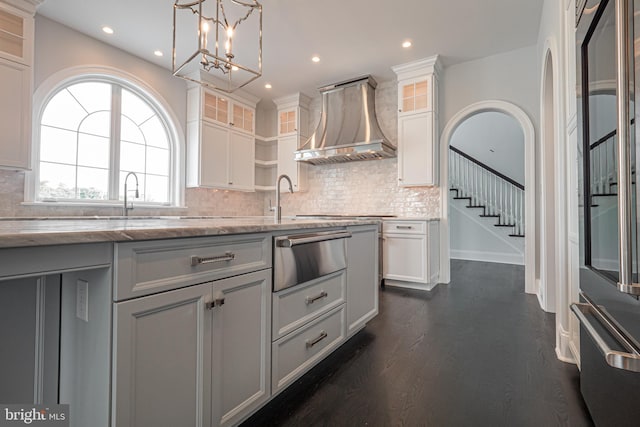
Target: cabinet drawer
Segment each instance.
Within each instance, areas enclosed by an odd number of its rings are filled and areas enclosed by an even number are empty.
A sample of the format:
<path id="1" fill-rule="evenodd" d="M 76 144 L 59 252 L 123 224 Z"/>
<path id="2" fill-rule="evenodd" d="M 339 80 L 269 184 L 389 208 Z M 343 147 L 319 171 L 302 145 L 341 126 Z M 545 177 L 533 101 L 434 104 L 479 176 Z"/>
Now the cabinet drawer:
<path id="1" fill-rule="evenodd" d="M 114 282 L 114 300 L 118 301 L 236 275 L 271 267 L 271 247 L 269 235 L 236 235 L 168 240 L 119 243 L 115 245 Z"/>
<path id="2" fill-rule="evenodd" d="M 383 221 L 383 233 L 395 233 L 418 234 L 425 234 L 427 229 L 426 225 L 426 221 Z"/>
<path id="3" fill-rule="evenodd" d="M 272 333 L 275 340 L 291 332 L 321 314 L 345 302 L 346 272 L 342 270 L 333 274 L 311 281 L 304 285 L 293 287 L 273 294 L 273 322 Z"/>
<path id="4" fill-rule="evenodd" d="M 345 305 L 341 306 L 325 314 L 309 324 L 282 338 L 272 344 L 272 393 L 276 393 L 288 385 L 308 370 L 341 344 L 344 340 L 346 328 L 345 321 Z"/>

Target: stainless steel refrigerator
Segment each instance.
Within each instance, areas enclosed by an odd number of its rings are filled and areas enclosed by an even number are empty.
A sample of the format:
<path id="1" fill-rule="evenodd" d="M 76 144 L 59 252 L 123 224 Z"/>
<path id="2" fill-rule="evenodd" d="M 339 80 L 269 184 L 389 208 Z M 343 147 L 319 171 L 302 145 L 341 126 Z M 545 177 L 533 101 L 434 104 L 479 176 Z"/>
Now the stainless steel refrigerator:
<path id="1" fill-rule="evenodd" d="M 640 184 L 637 180 L 636 169 L 640 159 L 639 135 L 635 125 L 640 115 L 640 108 L 636 108 L 640 95 L 640 0 L 576 0 L 577 85 L 578 103 L 578 146 L 581 256 L 580 281 L 580 302 L 570 307 L 580 321 L 580 356 L 581 362 L 580 389 L 596 426 L 640 426 L 640 313 L 638 267 L 640 260 L 639 240 L 637 235 L 640 207 Z"/>

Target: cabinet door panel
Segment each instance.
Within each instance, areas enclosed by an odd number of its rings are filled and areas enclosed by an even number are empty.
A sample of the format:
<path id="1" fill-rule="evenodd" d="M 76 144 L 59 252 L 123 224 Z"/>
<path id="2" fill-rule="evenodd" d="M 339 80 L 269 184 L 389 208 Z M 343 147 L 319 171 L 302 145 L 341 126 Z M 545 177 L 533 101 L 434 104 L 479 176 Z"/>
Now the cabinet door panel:
<path id="1" fill-rule="evenodd" d="M 230 134 L 230 178 L 229 183 L 234 189 L 243 190 L 253 190 L 255 185 L 255 147 L 254 138 L 250 135 L 232 132 Z"/>
<path id="2" fill-rule="evenodd" d="M 226 129 L 213 125 L 202 122 L 202 134 L 200 159 L 201 177 L 201 185 L 206 186 L 225 187 L 229 185 L 229 176 L 228 172 L 229 152 L 228 132 Z"/>
<path id="3" fill-rule="evenodd" d="M 271 270 L 269 269 L 214 282 L 214 299 L 224 298 L 224 304 L 213 309 L 213 353 L 214 421 L 215 426 L 218 422 L 222 425 L 235 424 L 244 416 L 261 405 L 270 395 L 270 381 L 269 374 L 270 360 L 269 345 L 270 341 L 271 291 Z"/>
<path id="4" fill-rule="evenodd" d="M 384 278 L 412 282 L 427 283 L 428 276 L 427 271 L 427 247 L 426 236 L 414 235 L 389 235 L 385 234 L 383 252 Z"/>
<path id="5" fill-rule="evenodd" d="M 348 261 L 347 272 L 347 326 L 349 335 L 359 330 L 378 313 L 378 234 L 377 227 L 366 229 L 351 228 L 352 236 L 347 242 L 347 257 Z"/>
<path id="6" fill-rule="evenodd" d="M 431 185 L 435 185 L 434 154 L 433 113 L 422 113 L 413 115 L 400 117 L 399 122 L 398 138 L 399 144 L 399 177 L 400 185 L 408 186 Z"/>
<path id="7" fill-rule="evenodd" d="M 113 369 L 115 375 L 113 388 L 114 422 L 118 427 L 139 426 L 210 426 L 211 400 L 210 378 L 211 342 L 211 315 L 204 305 L 211 295 L 211 284 L 204 284 L 115 304 L 114 312 L 115 338 Z"/>
<path id="8" fill-rule="evenodd" d="M 30 119 L 31 100 L 30 86 L 31 72 L 29 68 L 13 62 L 0 59 L 0 112 L 0 167 L 4 167 L 20 169 L 29 169 Z"/>
<path id="9" fill-rule="evenodd" d="M 294 191 L 298 191 L 303 190 L 304 183 L 302 175 L 302 168 L 305 167 L 294 160 L 295 152 L 298 148 L 298 135 L 292 135 L 278 139 L 277 157 L 278 155 L 277 174 L 278 176 L 284 174 L 288 175 L 292 181 Z M 285 192 L 289 192 L 288 184 L 284 179 L 281 183 L 281 191 Z"/>

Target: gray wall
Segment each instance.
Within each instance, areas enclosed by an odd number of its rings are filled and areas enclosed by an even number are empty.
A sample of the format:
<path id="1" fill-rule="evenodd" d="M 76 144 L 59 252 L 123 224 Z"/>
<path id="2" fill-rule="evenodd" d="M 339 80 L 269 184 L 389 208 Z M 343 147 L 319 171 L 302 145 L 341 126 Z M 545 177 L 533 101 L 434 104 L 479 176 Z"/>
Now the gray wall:
<path id="1" fill-rule="evenodd" d="M 450 144 L 490 167 L 524 185 L 524 134 L 518 122 L 512 117 L 506 114 L 498 112 L 483 112 L 465 120 L 453 133 Z"/>
<path id="2" fill-rule="evenodd" d="M 539 78 L 536 46 L 531 46 L 492 56 L 447 67 L 444 71 L 441 85 L 440 108 L 440 126 L 442 130 L 452 117 L 462 109 L 476 102 L 490 100 L 501 100 L 513 103 L 525 111 L 537 129 L 539 121 Z"/>
<path id="3" fill-rule="evenodd" d="M 134 75 L 155 89 L 168 102 L 179 121 L 179 125 L 185 130 L 186 116 L 186 81 L 172 76 L 170 71 L 97 40 L 77 32 L 63 25 L 36 14 L 35 34 L 34 92 L 43 81 L 53 74 L 64 69 L 76 66 L 96 65 L 110 67 L 125 71 Z"/>

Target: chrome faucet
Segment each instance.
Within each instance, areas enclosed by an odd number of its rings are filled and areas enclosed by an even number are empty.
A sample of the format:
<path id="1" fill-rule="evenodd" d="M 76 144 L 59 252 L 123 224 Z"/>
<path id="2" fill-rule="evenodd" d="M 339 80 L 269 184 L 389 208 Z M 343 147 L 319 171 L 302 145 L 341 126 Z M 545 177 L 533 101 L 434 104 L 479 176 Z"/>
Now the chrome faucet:
<path id="1" fill-rule="evenodd" d="M 281 222 L 280 187 L 280 183 L 283 178 L 287 180 L 289 185 L 289 189 L 290 193 L 293 193 L 293 188 L 291 179 L 286 174 L 282 174 L 277 178 L 276 185 L 276 192 L 275 209 L 275 213 L 274 218 L 276 222 Z"/>
<path id="2" fill-rule="evenodd" d="M 124 197 L 123 216 L 128 216 L 128 212 L 129 210 L 133 210 L 133 203 L 132 201 L 129 207 L 128 200 L 128 196 L 127 181 L 130 175 L 133 175 L 136 181 L 135 198 L 139 198 L 138 182 L 138 178 L 136 174 L 133 172 L 129 172 L 126 176 L 124 182 Z"/>

